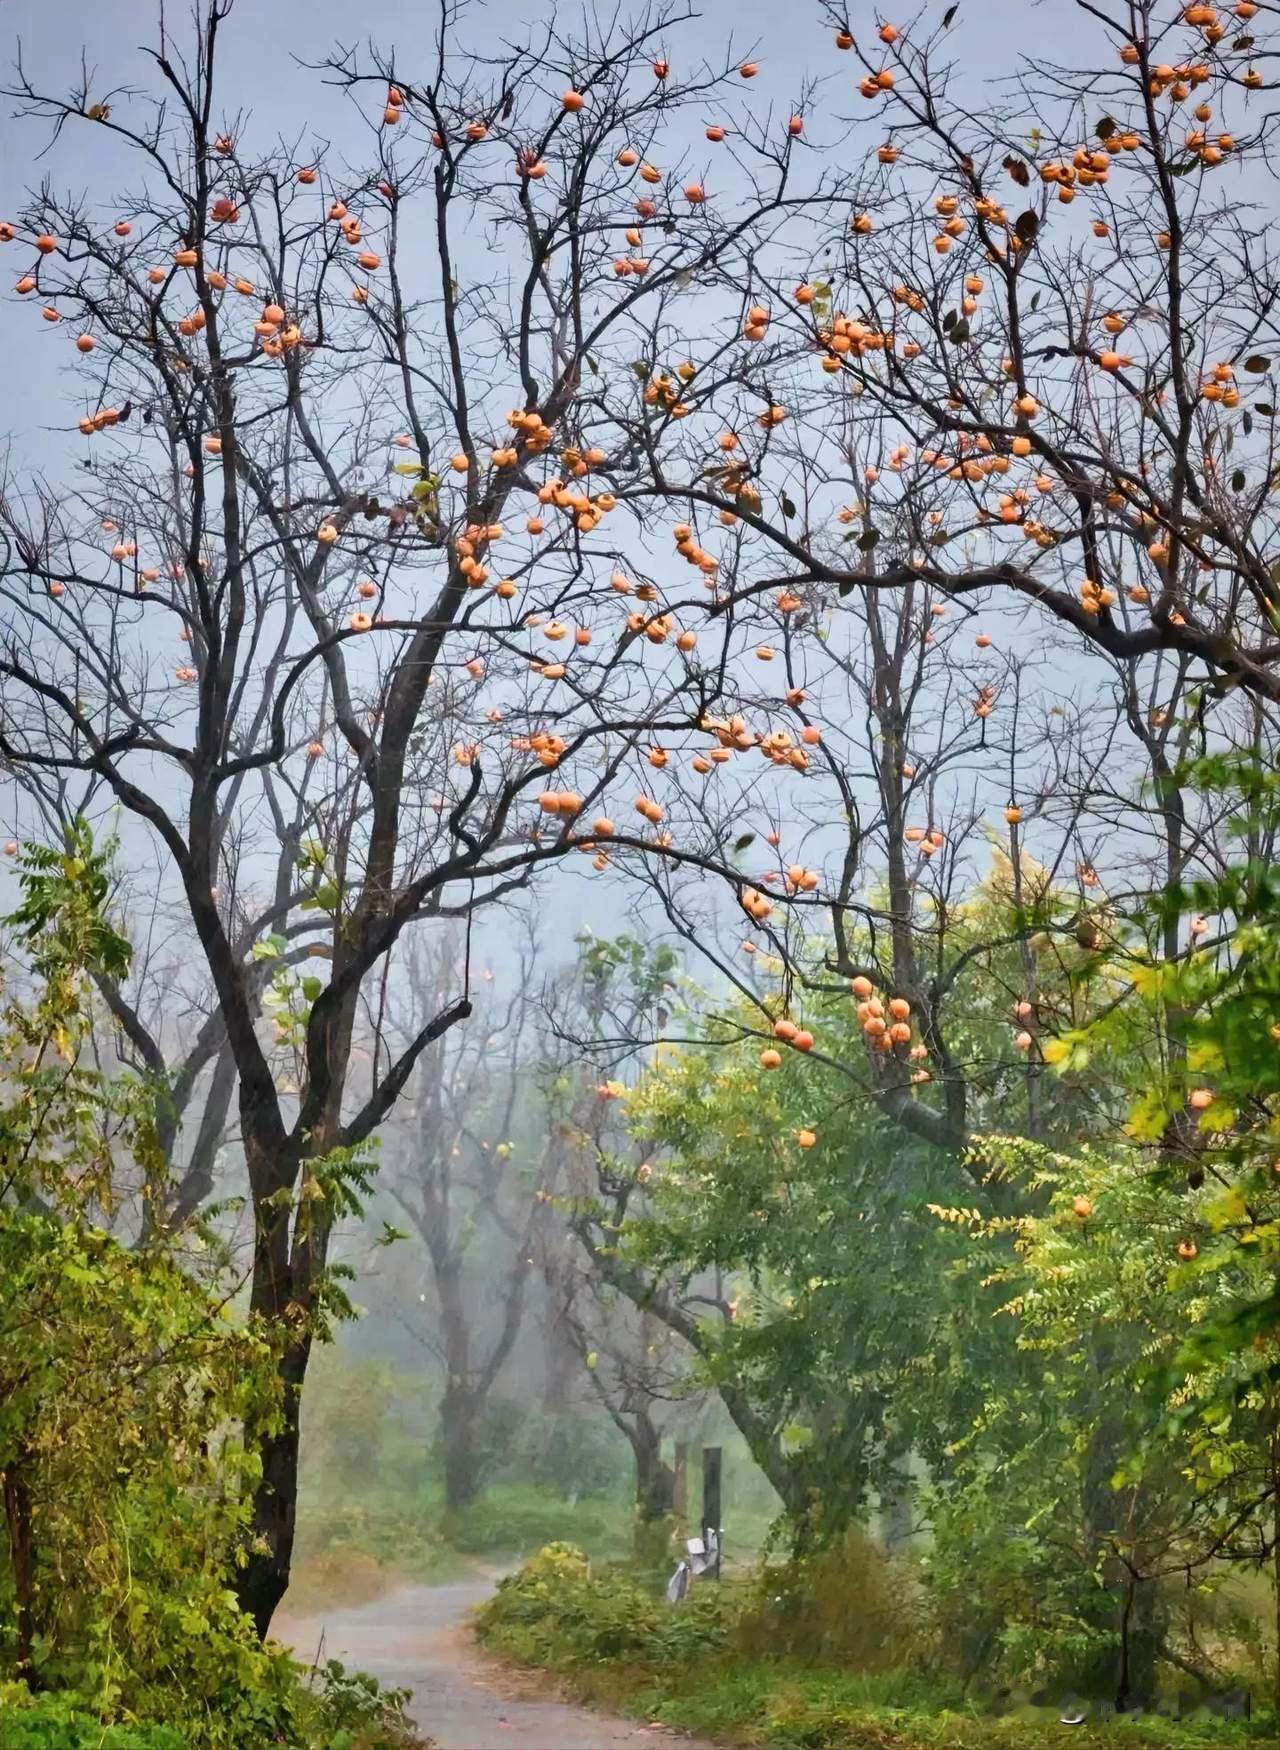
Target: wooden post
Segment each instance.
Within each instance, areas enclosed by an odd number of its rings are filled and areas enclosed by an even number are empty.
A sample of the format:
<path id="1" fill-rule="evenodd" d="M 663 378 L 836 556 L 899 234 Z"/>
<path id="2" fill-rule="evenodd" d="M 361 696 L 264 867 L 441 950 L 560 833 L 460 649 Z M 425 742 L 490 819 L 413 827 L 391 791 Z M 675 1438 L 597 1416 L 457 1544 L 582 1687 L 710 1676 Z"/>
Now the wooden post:
<path id="1" fill-rule="evenodd" d="M 674 1473 L 672 1504 L 673 1514 L 682 1531 L 687 1527 L 688 1515 L 688 1468 L 689 1446 L 687 1441 L 678 1440 L 675 1444 L 674 1455 Z"/>
<path id="2" fill-rule="evenodd" d="M 702 1536 L 709 1548 L 712 1542 L 711 1533 L 715 1534 L 715 1559 L 706 1571 L 706 1577 L 720 1580 L 720 1542 L 722 1511 L 722 1448 L 718 1446 L 704 1446 L 702 1454 L 703 1488 L 702 1515 Z"/>

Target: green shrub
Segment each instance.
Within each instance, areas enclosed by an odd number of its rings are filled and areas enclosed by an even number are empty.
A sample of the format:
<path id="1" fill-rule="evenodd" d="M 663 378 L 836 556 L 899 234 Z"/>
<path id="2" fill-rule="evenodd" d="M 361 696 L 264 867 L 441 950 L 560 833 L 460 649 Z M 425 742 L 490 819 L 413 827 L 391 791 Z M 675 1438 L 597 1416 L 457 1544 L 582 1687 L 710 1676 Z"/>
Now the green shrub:
<path id="1" fill-rule="evenodd" d="M 789 1654 L 816 1662 L 837 1660 L 865 1674 L 932 1664 L 937 1649 L 928 1601 L 909 1561 L 888 1556 L 860 1527 L 851 1526 L 836 1543 L 809 1556 L 761 1569 L 752 1608 L 741 1620 L 736 1643 L 744 1653 Z"/>
<path id="2" fill-rule="evenodd" d="M 190 1740 L 172 1726 L 148 1725 L 103 1725 L 77 1698 L 65 1695 L 33 1697 L 22 1684 L 0 1684 L 0 1745 L 5 1750 L 186 1750 Z"/>
<path id="3" fill-rule="evenodd" d="M 308 1750 L 427 1750 L 427 1743 L 402 1711 L 411 1694 L 410 1690 L 386 1690 L 369 1673 L 348 1671 L 340 1662 L 332 1659 L 312 1673 L 305 1698 L 298 1710 L 300 1733 L 298 1742 Z"/>
<path id="4" fill-rule="evenodd" d="M 605 1568 L 592 1576 L 585 1554 L 571 1544 L 549 1544 L 504 1581 L 478 1614 L 478 1631 L 484 1640 L 518 1657 L 540 1664 L 629 1661 L 682 1665 L 725 1649 L 747 1599 L 746 1588 L 729 1585 L 696 1587 L 684 1605 L 674 1609 L 661 1596 L 624 1571 Z"/>
<path id="5" fill-rule="evenodd" d="M 426 1744 L 402 1710 L 410 1692 L 384 1689 L 372 1675 L 347 1670 L 335 1660 L 306 1675 L 290 1664 L 282 1708 L 270 1726 L 247 1731 L 238 1741 L 248 1750 L 264 1750 L 270 1744 L 291 1750 L 426 1750 Z M 104 1723 L 85 1698 L 71 1693 L 34 1695 L 21 1683 L 0 1684 L 0 1750 L 192 1750 L 192 1745 L 208 1743 L 211 1722 L 153 1723 Z"/>

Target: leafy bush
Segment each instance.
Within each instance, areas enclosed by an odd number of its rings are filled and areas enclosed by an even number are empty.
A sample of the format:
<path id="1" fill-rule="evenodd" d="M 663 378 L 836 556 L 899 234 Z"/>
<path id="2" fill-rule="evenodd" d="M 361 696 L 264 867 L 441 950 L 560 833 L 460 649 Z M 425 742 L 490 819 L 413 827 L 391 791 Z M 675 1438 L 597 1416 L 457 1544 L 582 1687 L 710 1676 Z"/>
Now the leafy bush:
<path id="1" fill-rule="evenodd" d="M 70 1696 L 32 1697 L 22 1684 L 0 1685 L 0 1743 L 4 1750 L 187 1750 L 188 1739 L 171 1726 L 147 1725 L 104 1725 Z"/>
<path id="2" fill-rule="evenodd" d="M 737 1644 L 743 1652 L 797 1655 L 816 1662 L 837 1658 L 865 1674 L 930 1663 L 936 1643 L 928 1602 L 909 1563 L 886 1555 L 860 1527 L 850 1526 L 836 1544 L 788 1563 L 761 1569 L 750 1612 L 745 1613 L 738 1627 Z"/>
<path id="3" fill-rule="evenodd" d="M 411 1691 L 384 1688 L 369 1673 L 348 1671 L 339 1661 L 331 1660 L 314 1671 L 299 1710 L 300 1744 L 315 1750 L 427 1750 L 427 1744 L 403 1712 Z"/>
<path id="4" fill-rule="evenodd" d="M 745 1589 L 728 1585 L 696 1587 L 689 1600 L 677 1610 L 626 1572 L 607 1569 L 593 1576 L 584 1553 L 571 1544 L 549 1544 L 504 1581 L 478 1614 L 478 1630 L 483 1640 L 532 1663 L 543 1664 L 628 1660 L 684 1664 L 725 1649 L 743 1606 Z"/>
<path id="5" fill-rule="evenodd" d="M 295 1750 L 427 1750 L 427 1745 L 402 1711 L 409 1691 L 387 1690 L 367 1673 L 349 1672 L 335 1660 L 307 1675 L 289 1664 L 285 1710 L 272 1729 L 241 1739 L 248 1750 L 264 1750 L 269 1743 Z M 194 1743 L 206 1741 L 206 1728 L 200 1724 L 104 1723 L 85 1699 L 70 1692 L 35 1696 L 21 1683 L 0 1684 L 0 1750 L 190 1750 Z"/>
<path id="6" fill-rule="evenodd" d="M 307 1750 L 405 1750 L 417 1742 L 397 1697 L 333 1664 L 309 1681 L 282 1647 L 260 1645 L 233 1589 L 260 1463 L 239 1429 L 272 1427 L 279 1412 L 274 1350 L 258 1323 L 238 1324 L 229 1310 L 237 1279 L 211 1225 L 179 1232 L 138 1213 L 169 1208 L 166 1160 L 156 1136 L 157 1090 L 139 1077 L 98 1071 L 92 1032 L 93 974 L 123 975 L 130 947 L 105 918 L 111 848 L 96 849 L 87 825 L 76 823 L 61 850 L 29 850 L 22 862 L 23 905 L 10 921 L 22 929 L 35 973 L 32 996 L 0 1009 L 0 1059 L 5 1063 L 0 1132 L 8 1189 L 0 1211 L 0 1482 L 5 1520 L 0 1575 L 0 1651 L 15 1681 L 0 1689 L 0 1747 L 12 1750 L 258 1750 L 271 1743 Z M 142 1228 L 131 1246 L 106 1229 Z"/>

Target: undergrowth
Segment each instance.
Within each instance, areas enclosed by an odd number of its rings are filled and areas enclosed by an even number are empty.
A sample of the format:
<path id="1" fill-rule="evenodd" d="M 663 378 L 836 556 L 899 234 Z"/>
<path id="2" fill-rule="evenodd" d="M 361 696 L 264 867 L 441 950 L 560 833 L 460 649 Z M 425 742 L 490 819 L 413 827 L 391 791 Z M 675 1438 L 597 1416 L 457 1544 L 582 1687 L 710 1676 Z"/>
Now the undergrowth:
<path id="1" fill-rule="evenodd" d="M 673 1608 L 659 1591 L 622 1569 L 595 1569 L 573 1545 L 555 1544 L 541 1551 L 503 1584 L 477 1615 L 478 1639 L 496 1653 L 551 1673 L 562 1687 L 584 1701 L 756 1750 L 1048 1750 L 1049 1746 L 1154 1750 L 1276 1741 L 1274 1718 L 1096 1719 L 1078 1727 L 1060 1724 L 1056 1707 L 1021 1705 L 1004 1717 L 970 1698 L 931 1640 L 923 1604 L 905 1572 L 863 1550 L 846 1553 L 841 1584 L 817 1584 L 814 1573 L 763 1569 L 748 1582 L 696 1584 L 687 1602 Z"/>

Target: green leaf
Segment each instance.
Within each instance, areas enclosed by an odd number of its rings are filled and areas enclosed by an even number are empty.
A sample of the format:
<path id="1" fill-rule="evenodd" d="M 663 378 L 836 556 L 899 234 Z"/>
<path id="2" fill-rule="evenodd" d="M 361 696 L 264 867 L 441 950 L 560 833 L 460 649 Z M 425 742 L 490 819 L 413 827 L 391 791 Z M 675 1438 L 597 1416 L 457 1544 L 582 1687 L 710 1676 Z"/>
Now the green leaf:
<path id="1" fill-rule="evenodd" d="M 305 976 L 301 982 L 301 988 L 305 1000 L 310 1003 L 316 1002 L 322 994 L 325 987 L 323 981 L 314 976 Z"/>
<path id="2" fill-rule="evenodd" d="M 420 475 L 423 471 L 423 465 L 419 462 L 398 461 L 393 464 L 393 470 L 396 474 L 408 477 Z"/>

